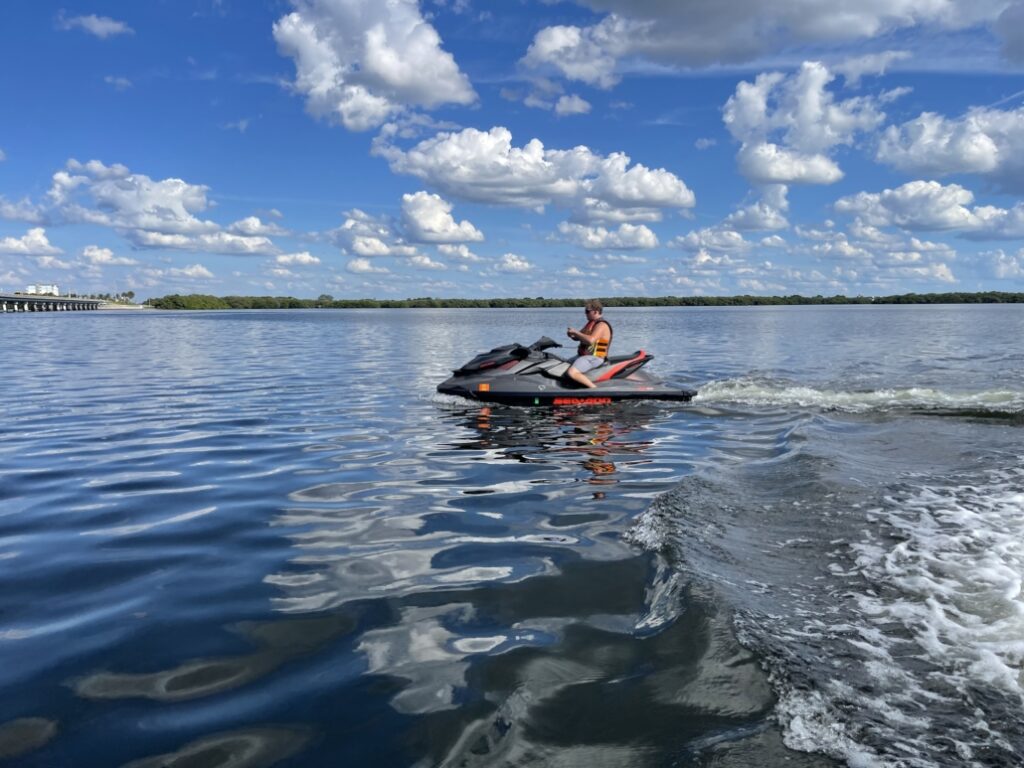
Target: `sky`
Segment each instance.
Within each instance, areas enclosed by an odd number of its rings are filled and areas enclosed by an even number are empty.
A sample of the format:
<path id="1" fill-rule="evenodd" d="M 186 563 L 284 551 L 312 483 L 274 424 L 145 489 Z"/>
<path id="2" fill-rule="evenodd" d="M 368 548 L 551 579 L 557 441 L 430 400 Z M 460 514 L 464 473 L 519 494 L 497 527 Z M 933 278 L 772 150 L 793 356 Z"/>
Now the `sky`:
<path id="1" fill-rule="evenodd" d="M 878 296 L 912 292 L 1024 290 L 1024 0 L 212 0 L 82 1 L 6 0 L 0 17 L 0 291 L 56 283 L 64 293 L 133 293 L 141 299 L 177 293 L 353 298 L 818 295 Z"/>

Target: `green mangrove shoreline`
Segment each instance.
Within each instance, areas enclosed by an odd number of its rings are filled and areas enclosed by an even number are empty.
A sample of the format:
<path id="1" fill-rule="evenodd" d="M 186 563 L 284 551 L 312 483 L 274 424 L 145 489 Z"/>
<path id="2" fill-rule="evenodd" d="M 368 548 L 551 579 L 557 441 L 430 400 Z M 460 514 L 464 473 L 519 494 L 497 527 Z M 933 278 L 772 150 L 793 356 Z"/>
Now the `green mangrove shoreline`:
<path id="1" fill-rule="evenodd" d="M 423 297 L 396 300 L 386 299 L 336 299 L 325 294 L 316 299 L 301 299 L 292 297 L 187 295 L 172 294 L 164 297 L 148 299 L 145 304 L 159 309 L 172 310 L 291 309 L 343 309 L 468 308 L 502 308 L 580 307 L 585 300 L 581 298 L 505 298 L 471 299 Z M 813 296 L 760 296 L 746 295 L 728 296 L 598 297 L 606 307 L 692 307 L 802 305 L 849 305 L 1018 303 L 1024 303 L 1024 293 L 990 291 L 970 293 L 913 293 L 881 297 Z"/>

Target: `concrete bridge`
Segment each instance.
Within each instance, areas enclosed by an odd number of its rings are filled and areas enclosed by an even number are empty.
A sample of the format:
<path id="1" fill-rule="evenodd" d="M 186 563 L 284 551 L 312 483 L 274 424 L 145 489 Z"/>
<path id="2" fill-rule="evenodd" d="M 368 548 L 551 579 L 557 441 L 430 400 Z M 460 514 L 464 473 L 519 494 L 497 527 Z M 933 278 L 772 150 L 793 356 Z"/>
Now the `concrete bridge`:
<path id="1" fill-rule="evenodd" d="M 56 311 L 95 310 L 106 304 L 103 300 L 16 293 L 12 294 L 0 293 L 0 313 L 30 311 Z"/>

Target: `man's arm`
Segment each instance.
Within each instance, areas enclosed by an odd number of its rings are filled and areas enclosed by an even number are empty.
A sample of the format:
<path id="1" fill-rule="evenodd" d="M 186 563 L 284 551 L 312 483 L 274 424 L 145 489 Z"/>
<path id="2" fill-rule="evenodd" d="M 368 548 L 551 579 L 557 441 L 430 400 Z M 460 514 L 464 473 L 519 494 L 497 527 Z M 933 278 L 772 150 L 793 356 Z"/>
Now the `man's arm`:
<path id="1" fill-rule="evenodd" d="M 601 330 L 603 325 L 606 329 L 608 325 L 605 321 L 601 320 L 596 325 L 592 334 L 585 334 L 570 328 L 569 335 L 577 340 L 591 344 L 600 338 L 608 338 L 607 334 L 602 335 Z"/>

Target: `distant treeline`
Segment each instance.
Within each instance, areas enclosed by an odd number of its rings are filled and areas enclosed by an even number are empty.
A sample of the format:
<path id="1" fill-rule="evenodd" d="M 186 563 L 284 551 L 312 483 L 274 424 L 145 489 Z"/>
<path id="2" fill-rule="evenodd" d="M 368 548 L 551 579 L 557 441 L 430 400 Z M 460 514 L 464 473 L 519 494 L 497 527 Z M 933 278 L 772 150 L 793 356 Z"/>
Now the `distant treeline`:
<path id="1" fill-rule="evenodd" d="M 302 309 L 327 308 L 488 308 L 580 307 L 585 299 L 575 298 L 558 299 L 538 297 L 534 298 L 446 299 L 428 297 L 396 300 L 376 299 L 337 299 L 325 294 L 316 299 L 300 299 L 292 297 L 217 296 L 197 294 L 173 295 L 149 299 L 145 303 L 160 309 L 208 310 L 215 309 Z M 905 294 L 882 297 L 812 296 L 761 296 L 743 295 L 723 297 L 700 296 L 630 297 L 602 297 L 601 301 L 606 307 L 711 306 L 822 305 L 877 304 L 931 304 L 1024 303 L 1024 293 L 992 292 Z"/>

